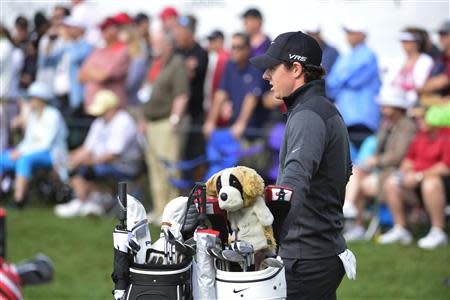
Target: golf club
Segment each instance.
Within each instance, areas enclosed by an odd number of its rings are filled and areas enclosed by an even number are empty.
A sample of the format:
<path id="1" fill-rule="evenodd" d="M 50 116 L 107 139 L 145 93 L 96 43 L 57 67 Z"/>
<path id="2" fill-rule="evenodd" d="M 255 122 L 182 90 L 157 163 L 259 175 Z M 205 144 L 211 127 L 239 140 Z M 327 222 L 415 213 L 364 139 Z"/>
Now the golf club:
<path id="1" fill-rule="evenodd" d="M 246 268 L 244 269 L 247 269 L 254 265 L 254 253 L 253 246 L 249 243 L 243 240 L 237 240 L 239 241 L 235 241 L 230 245 L 230 249 L 231 249 L 235 251 L 244 256 L 245 260 Z"/>
<path id="2" fill-rule="evenodd" d="M 269 257 L 263 260 L 260 267 L 261 270 L 270 267 L 279 268 L 283 268 L 284 264 L 280 261 L 275 258 Z"/>
<path id="3" fill-rule="evenodd" d="M 214 258 L 216 261 L 218 269 L 226 271 L 228 271 L 227 265 L 225 260 L 222 255 L 222 251 L 220 248 L 214 247 L 208 247 L 207 250 L 207 254 Z"/>
<path id="4" fill-rule="evenodd" d="M 237 263 L 240 265 L 244 272 L 246 272 L 246 267 L 245 260 L 244 256 L 239 253 L 235 251 L 230 249 L 227 249 L 222 251 L 222 256 L 226 262 L 230 262 Z"/>

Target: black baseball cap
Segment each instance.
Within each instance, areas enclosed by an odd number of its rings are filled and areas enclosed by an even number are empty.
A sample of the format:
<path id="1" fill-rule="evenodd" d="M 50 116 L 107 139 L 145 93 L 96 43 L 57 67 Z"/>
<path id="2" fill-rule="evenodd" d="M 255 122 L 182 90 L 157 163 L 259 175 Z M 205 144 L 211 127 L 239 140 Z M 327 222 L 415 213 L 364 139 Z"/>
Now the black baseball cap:
<path id="1" fill-rule="evenodd" d="M 265 69 L 270 68 L 285 62 L 302 62 L 315 65 L 320 66 L 322 58 L 322 51 L 316 40 L 310 36 L 300 31 L 296 32 L 287 32 L 279 35 L 272 42 L 265 54 L 251 58 L 250 62 L 257 67 L 261 69 Z"/>
<path id="2" fill-rule="evenodd" d="M 213 40 L 219 38 L 224 39 L 224 35 L 222 31 L 218 30 L 215 30 L 211 32 L 207 37 L 208 40 Z"/>
<path id="3" fill-rule="evenodd" d="M 241 18 L 253 17 L 257 18 L 262 19 L 262 15 L 260 11 L 256 8 L 251 8 L 247 10 L 242 14 Z"/>

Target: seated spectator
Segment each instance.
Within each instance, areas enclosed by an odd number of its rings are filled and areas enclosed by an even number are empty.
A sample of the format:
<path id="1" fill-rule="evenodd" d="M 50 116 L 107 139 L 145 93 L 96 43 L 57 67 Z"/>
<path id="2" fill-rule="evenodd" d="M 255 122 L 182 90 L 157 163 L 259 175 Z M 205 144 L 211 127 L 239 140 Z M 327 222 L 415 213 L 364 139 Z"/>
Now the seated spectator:
<path id="1" fill-rule="evenodd" d="M 415 133 L 415 125 L 413 121 L 407 117 L 406 112 L 408 108 L 408 101 L 405 93 L 401 90 L 390 87 L 382 91 L 378 102 L 381 107 L 382 120 L 376 136 L 377 141 L 377 145 L 373 154 L 363 161 L 357 162 L 353 168 L 353 174 L 351 177 L 346 189 L 346 197 L 343 209 L 345 217 L 356 217 L 354 224 L 345 232 L 344 237 L 347 241 L 358 240 L 363 239 L 365 232 L 363 225 L 363 218 L 365 198 L 378 196 L 386 179 L 394 170 L 398 168 L 407 151 L 409 145 Z"/>
<path id="2" fill-rule="evenodd" d="M 326 79 L 328 96 L 335 100 L 337 106 L 348 128 L 350 140 L 358 150 L 363 140 L 372 134 L 377 130 L 379 123 L 379 109 L 375 99 L 378 94 L 381 84 L 379 76 L 378 65 L 377 59 L 375 53 L 367 46 L 366 42 L 367 31 L 365 25 L 356 20 L 350 20 L 344 26 L 349 44 L 352 48 L 351 52 L 347 55 L 339 57 Z"/>
<path id="3" fill-rule="evenodd" d="M 438 30 L 439 36 L 439 40 L 442 52 L 442 56 L 437 59 L 435 67 L 433 71 L 432 77 L 428 79 L 424 85 L 419 91 L 423 94 L 438 94 L 447 98 L 445 101 L 448 101 L 448 98 L 450 96 L 450 21 L 445 21 Z"/>
<path id="4" fill-rule="evenodd" d="M 102 215 L 105 211 L 105 197 L 100 192 L 98 180 L 109 178 L 116 180 L 131 179 L 138 174 L 141 154 L 136 137 L 137 128 L 135 122 L 128 112 L 120 108 L 120 101 L 115 93 L 109 90 L 101 90 L 95 96 L 89 110 L 90 114 L 97 117 L 91 126 L 84 144 L 70 153 L 68 163 L 73 175 L 70 181 L 71 185 L 75 192 L 76 198 L 65 204 L 55 206 L 55 214 L 60 217 L 70 217 L 89 214 Z"/>
<path id="5" fill-rule="evenodd" d="M 248 127 L 253 128 L 261 128 L 265 118 L 263 114 L 261 99 L 263 92 L 268 89 L 266 83 L 262 78 L 262 72 L 250 64 L 251 47 L 249 37 L 243 33 L 237 33 L 232 36 L 231 59 L 227 64 L 218 90 L 215 95 L 215 99 L 211 110 L 203 127 L 203 132 L 207 140 L 215 128 L 220 111 L 224 111 L 224 107 L 228 106 L 231 111 L 231 116 L 228 125 L 234 138 L 238 140 L 242 137 Z"/>
<path id="6" fill-rule="evenodd" d="M 322 49 L 322 62 L 321 64 L 328 73 L 330 72 L 334 64 L 339 56 L 337 49 L 327 43 L 323 38 L 321 34 L 321 26 L 317 23 L 312 23 L 304 28 L 305 33 L 313 37 L 319 44 Z"/>
<path id="7" fill-rule="evenodd" d="M 433 65 L 433 60 L 429 55 L 425 53 L 426 42 L 422 30 L 415 28 L 407 28 L 400 33 L 400 40 L 406 55 L 406 62 L 404 62 L 402 67 L 393 80 L 392 85 L 403 90 L 406 94 L 407 99 L 411 107 L 417 103 L 418 99 L 417 90 L 423 87 L 423 86 L 430 75 Z"/>
<path id="8" fill-rule="evenodd" d="M 66 139 L 67 135 L 67 130 L 63 119 L 59 111 L 50 105 L 50 102 L 53 98 L 50 87 L 41 82 L 35 82 L 28 88 L 28 96 L 30 100 L 30 106 L 31 112 L 26 122 L 24 139 L 14 149 L 8 150 L 0 154 L 0 176 L 2 176 L 8 171 L 13 171 L 15 175 L 14 207 L 23 208 L 25 204 L 26 198 L 27 185 L 36 169 L 55 168 L 62 180 L 67 180 L 67 173 L 64 164 L 67 151 Z"/>
<path id="9" fill-rule="evenodd" d="M 86 84 L 85 91 L 84 107 L 86 112 L 90 111 L 89 107 L 93 101 L 94 97 L 99 90 L 106 89 L 112 90 L 120 100 L 120 104 L 124 109 L 127 105 L 126 88 L 126 79 L 130 60 L 127 48 L 125 44 L 119 41 L 119 22 L 114 18 L 108 16 L 100 25 L 102 35 L 106 45 L 104 48 L 96 48 L 84 62 L 79 72 L 79 80 Z"/>
<path id="10" fill-rule="evenodd" d="M 245 32 L 249 35 L 250 39 L 251 49 L 251 57 L 252 57 L 264 54 L 270 45 L 271 41 L 267 35 L 262 32 L 263 21 L 263 17 L 261 13 L 258 9 L 254 8 L 250 8 L 242 14 L 242 18 L 244 22 L 244 26 Z"/>
<path id="11" fill-rule="evenodd" d="M 397 242 L 409 245 L 412 241 L 412 235 L 406 228 L 406 221 L 404 209 L 405 202 L 417 200 L 416 189 L 420 188 L 420 193 L 426 209 L 430 216 L 432 226 L 427 235 L 418 241 L 418 246 L 425 249 L 433 249 L 439 246 L 447 244 L 448 239 L 444 230 L 444 211 L 446 199 L 445 186 L 449 194 L 450 181 L 450 128 L 432 128 L 424 120 L 425 109 L 417 107 L 415 114 L 419 129 L 410 146 L 407 154 L 398 171 L 389 176 L 383 189 L 388 205 L 394 219 L 394 227 L 379 237 L 379 241 L 382 245 Z"/>
<path id="12" fill-rule="evenodd" d="M 182 138 L 177 130 L 187 105 L 189 90 L 189 80 L 183 57 L 174 52 L 174 41 L 168 33 L 160 31 L 152 34 L 152 41 L 155 57 L 149 72 L 149 77 L 146 84 L 152 91 L 147 103 L 143 105 L 142 110 L 146 120 L 146 133 L 149 146 L 147 150 L 146 157 L 150 175 L 150 188 L 153 204 L 153 209 L 150 222 L 158 223 L 167 202 L 178 196 L 177 190 L 169 185 L 169 171 L 162 165 L 161 159 L 174 163 L 178 162 L 180 155 Z"/>

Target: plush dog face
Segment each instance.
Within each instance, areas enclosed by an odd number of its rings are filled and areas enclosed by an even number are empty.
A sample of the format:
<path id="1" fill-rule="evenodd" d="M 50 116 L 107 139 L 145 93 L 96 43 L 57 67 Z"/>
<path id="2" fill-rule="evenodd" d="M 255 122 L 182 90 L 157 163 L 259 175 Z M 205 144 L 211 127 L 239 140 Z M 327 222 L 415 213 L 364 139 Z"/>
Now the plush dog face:
<path id="1" fill-rule="evenodd" d="M 212 176 L 207 183 L 207 193 L 209 196 L 218 198 L 220 208 L 221 208 L 230 212 L 236 211 L 244 207 L 249 207 L 256 201 L 256 197 L 263 194 L 264 186 L 264 181 L 254 170 L 246 167 L 238 166 L 239 167 L 229 168 L 224 170 Z"/>
<path id="2" fill-rule="evenodd" d="M 219 205 L 221 209 L 232 212 L 241 209 L 244 205 L 243 187 L 241 183 L 236 176 L 232 173 L 232 169 L 226 169 L 219 176 L 216 181 L 216 190 L 218 194 Z"/>

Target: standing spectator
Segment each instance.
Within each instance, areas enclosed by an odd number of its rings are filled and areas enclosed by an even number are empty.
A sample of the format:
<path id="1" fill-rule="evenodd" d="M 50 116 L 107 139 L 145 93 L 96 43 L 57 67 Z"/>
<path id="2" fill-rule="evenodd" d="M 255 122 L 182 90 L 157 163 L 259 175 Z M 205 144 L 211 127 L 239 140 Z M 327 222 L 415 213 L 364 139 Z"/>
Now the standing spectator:
<path id="1" fill-rule="evenodd" d="M 22 208 L 25 204 L 25 199 L 28 183 L 31 178 L 33 171 L 44 168 L 55 168 L 58 172 L 62 180 L 67 180 L 67 174 L 64 165 L 67 149 L 66 141 L 67 131 L 64 121 L 58 110 L 49 104 L 53 97 L 51 90 L 48 86 L 43 83 L 35 82 L 28 88 L 28 96 L 30 99 L 30 104 L 31 112 L 26 124 L 24 139 L 14 149 L 0 153 L 0 176 L 4 175 L 5 171 L 15 171 L 15 180 L 14 205 L 18 208 Z"/>
<path id="2" fill-rule="evenodd" d="M 68 79 L 67 86 L 69 94 L 67 99 L 62 104 L 62 110 L 69 113 L 67 115 L 80 114 L 84 97 L 84 85 L 78 80 L 81 65 L 90 54 L 94 48 L 84 39 L 84 34 L 86 27 L 86 23 L 82 20 L 77 19 L 72 16 L 67 16 L 62 23 L 64 32 L 69 42 L 65 46 L 52 50 L 53 42 L 52 40 L 49 41 L 48 48 L 43 57 L 40 58 L 43 66 L 50 66 L 58 65 L 61 61 L 65 61 L 68 65 Z"/>
<path id="3" fill-rule="evenodd" d="M 34 61 L 35 63 L 37 53 L 36 53 L 34 48 L 30 42 L 29 35 L 29 24 L 27 19 L 23 15 L 16 18 L 14 26 L 15 32 L 13 36 L 14 44 L 21 49 L 24 55 L 24 62 L 20 74 L 19 89 L 26 89 L 33 79 L 32 75 L 35 68 Z"/>
<path id="4" fill-rule="evenodd" d="M 67 44 L 67 40 L 61 34 L 61 30 L 63 19 L 69 15 L 70 15 L 70 11 L 66 7 L 60 6 L 55 6 L 51 18 L 51 24 L 49 29 L 43 36 L 40 41 L 38 47 L 38 68 L 36 76 L 36 80 L 40 82 L 45 82 L 48 86 L 54 87 L 54 82 L 55 72 L 56 66 L 44 66 L 42 60 L 50 46 L 49 47 L 50 42 L 52 44 L 51 48 L 55 51 L 61 48 L 66 44 Z"/>
<path id="5" fill-rule="evenodd" d="M 309 24 L 309 26 L 305 27 L 304 30 L 307 34 L 313 37 L 319 44 L 322 49 L 322 65 L 328 74 L 330 72 L 334 64 L 339 56 L 337 49 L 328 44 L 323 38 L 321 34 L 321 26 L 317 23 Z"/>
<path id="6" fill-rule="evenodd" d="M 397 242 L 409 245 L 412 241 L 411 233 L 406 228 L 406 221 L 404 207 L 404 202 L 417 200 L 416 188 L 420 188 L 421 195 L 426 209 L 430 215 L 432 226 L 428 234 L 417 242 L 420 248 L 433 249 L 439 246 L 447 244 L 448 240 L 444 228 L 445 186 L 450 187 L 450 128 L 431 128 L 424 120 L 425 109 L 419 107 L 415 112 L 419 129 L 410 146 L 408 152 L 397 173 L 390 175 L 384 187 L 384 191 L 388 205 L 394 219 L 394 227 L 386 233 L 379 237 L 379 241 L 382 245 Z"/>
<path id="7" fill-rule="evenodd" d="M 329 96 L 336 101 L 338 109 L 342 115 L 349 131 L 350 139 L 354 146 L 358 149 L 365 138 L 372 134 L 377 130 L 379 122 L 379 109 L 377 104 L 375 98 L 379 91 L 381 84 L 379 76 L 377 59 L 375 54 L 366 44 L 366 26 L 356 20 L 351 20 L 344 26 L 349 44 L 352 48 L 351 52 L 347 55 L 339 57 L 330 73 L 327 77 L 327 91 Z"/>
<path id="8" fill-rule="evenodd" d="M 179 15 L 175 8 L 171 7 L 166 7 L 160 12 L 159 17 L 162 23 L 163 30 L 173 33 L 175 28 L 176 27 L 178 23 L 178 19 Z"/>
<path id="9" fill-rule="evenodd" d="M 2 25 L 0 25 L 0 63 L 1 67 L 0 72 L 0 153 L 4 151 L 8 144 L 9 133 L 9 129 L 7 109 L 7 103 L 10 89 L 13 77 L 13 68 L 12 61 L 14 49 L 13 45 L 10 41 L 8 37 L 8 33 L 6 28 Z"/>
<path id="10" fill-rule="evenodd" d="M 252 47 L 251 56 L 263 55 L 270 45 L 271 41 L 267 35 L 262 32 L 263 18 L 262 14 L 258 9 L 254 8 L 250 8 L 242 14 L 242 16 L 244 23 L 245 32 L 250 36 L 251 46 Z"/>
<path id="11" fill-rule="evenodd" d="M 91 53 L 81 67 L 79 74 L 79 80 L 86 84 L 84 108 L 87 113 L 94 97 L 99 90 L 106 89 L 110 89 L 116 94 L 120 101 L 122 107 L 126 107 L 127 103 L 126 90 L 125 84 L 129 66 L 129 57 L 128 50 L 125 44 L 119 41 L 119 25 L 116 19 L 109 17 L 102 22 L 100 26 L 106 46 L 103 48 L 98 48 Z"/>
<path id="12" fill-rule="evenodd" d="M 212 107 L 215 93 L 217 90 L 221 81 L 225 66 L 229 58 L 229 54 L 224 48 L 224 36 L 221 30 L 214 30 L 207 36 L 208 42 L 207 48 L 208 52 L 208 68 L 205 80 L 205 99 L 203 105 L 204 111 L 209 113 Z M 217 123 L 219 125 L 224 125 L 227 119 L 218 118 Z"/>
<path id="13" fill-rule="evenodd" d="M 144 54 L 147 60 L 150 60 L 151 54 L 150 30 L 150 18 L 147 14 L 140 12 L 134 17 L 134 21 L 140 41 L 142 49 L 144 49 Z"/>
<path id="14" fill-rule="evenodd" d="M 262 107 L 261 100 L 262 94 L 265 89 L 266 84 L 262 77 L 262 71 L 251 65 L 249 61 L 251 53 L 251 49 L 249 36 L 243 33 L 235 33 L 232 38 L 231 59 L 227 64 L 218 90 L 215 94 L 215 98 L 213 106 L 203 128 L 205 137 L 209 138 L 216 125 L 219 114 L 226 102 L 231 107 L 232 111 L 231 117 L 228 123 L 230 127 L 231 133 L 236 140 L 240 139 L 248 127 L 255 128 L 261 128 L 266 116 L 262 114 Z"/>
<path id="15" fill-rule="evenodd" d="M 356 218 L 354 224 L 343 234 L 346 241 L 360 240 L 364 238 L 365 231 L 363 225 L 363 216 L 366 197 L 375 197 L 379 195 L 383 198 L 380 194 L 381 189 L 389 175 L 399 166 L 407 151 L 410 143 L 415 133 L 415 125 L 406 114 L 407 110 L 410 106 L 405 92 L 397 88 L 389 87 L 382 91 L 379 97 L 378 102 L 381 107 L 382 119 L 380 127 L 377 132 L 376 137 L 376 145 L 375 152 L 365 160 L 357 162 L 353 168 L 353 175 L 351 176 L 346 188 L 346 197 L 343 209 L 344 217 L 355 217 L 352 213 L 356 211 Z"/>
<path id="16" fill-rule="evenodd" d="M 14 25 L 14 29 L 15 33 L 13 37 L 16 46 L 19 47 L 25 52 L 27 44 L 29 40 L 29 33 L 28 28 L 29 24 L 27 19 L 23 16 L 18 16 L 15 21 Z"/>
<path id="17" fill-rule="evenodd" d="M 422 31 L 420 29 L 412 28 L 407 28 L 401 32 L 400 39 L 407 58 L 399 72 L 392 83 L 395 87 L 402 89 L 405 93 L 410 107 L 414 106 L 418 100 L 417 90 L 422 87 L 430 75 L 433 65 L 433 60 L 429 55 L 424 53 L 426 45 Z"/>
<path id="18" fill-rule="evenodd" d="M 148 69 L 148 57 L 146 54 L 147 50 L 141 42 L 141 39 L 133 20 L 125 13 L 117 14 L 115 18 L 121 25 L 120 40 L 127 45 L 130 62 L 127 74 L 126 85 L 126 89 L 129 106 L 136 106 L 138 103 L 138 99 L 137 94 L 145 78 L 145 74 Z"/>
<path id="19" fill-rule="evenodd" d="M 85 36 L 84 37 L 87 42 L 92 45 L 97 47 L 102 46 L 101 42 L 102 42 L 101 36 L 98 25 L 98 9 L 96 5 L 95 1 L 78 0 L 71 0 L 72 7 L 71 8 L 71 15 L 75 18 L 79 20 L 83 20 L 86 24 Z"/>
<path id="20" fill-rule="evenodd" d="M 204 103 L 204 85 L 208 62 L 208 53 L 195 41 L 196 19 L 192 16 L 183 16 L 178 19 L 178 23 L 175 29 L 175 38 L 179 53 L 184 57 L 190 82 L 190 95 L 187 110 L 190 120 L 190 129 L 187 138 L 187 142 L 185 148 L 184 159 L 191 160 L 203 154 L 205 150 L 205 143 L 200 129 L 203 124 L 204 120 L 203 101 Z M 188 176 L 191 178 L 198 178 L 193 176 Z M 200 174 L 197 175 L 201 178 Z"/>
<path id="21" fill-rule="evenodd" d="M 133 178 L 138 172 L 141 154 L 136 137 L 137 130 L 135 122 L 129 113 L 120 108 L 120 101 L 115 93 L 110 90 L 100 90 L 94 97 L 92 104 L 89 108 L 88 113 L 97 117 L 92 124 L 83 145 L 70 153 L 68 163 L 73 175 L 70 182 L 75 192 L 76 198 L 65 204 L 55 206 L 55 214 L 60 217 L 70 217 L 89 214 L 102 215 L 105 211 L 105 197 L 100 192 L 99 181 L 111 178 L 118 181 Z"/>
<path id="22" fill-rule="evenodd" d="M 158 223 L 167 202 L 176 197 L 177 193 L 176 189 L 170 186 L 168 170 L 162 164 L 162 159 L 174 164 L 179 160 L 181 144 L 180 132 L 176 130 L 187 106 L 189 93 L 189 80 L 183 56 L 174 52 L 174 40 L 167 32 L 163 31 L 152 34 L 152 41 L 155 57 L 150 70 L 147 84 L 153 88 L 149 101 L 142 106 L 146 121 L 146 133 L 149 146 L 146 153 L 147 165 L 149 169 L 151 193 L 153 202 L 152 222 Z"/>
<path id="23" fill-rule="evenodd" d="M 436 93 L 440 94 L 444 96 L 450 96 L 450 21 L 447 21 L 442 24 L 438 30 L 439 36 L 439 40 L 442 52 L 442 56 L 438 59 L 436 64 L 439 68 L 439 70 L 435 70 L 434 76 L 428 79 L 420 91 L 422 93 Z"/>

